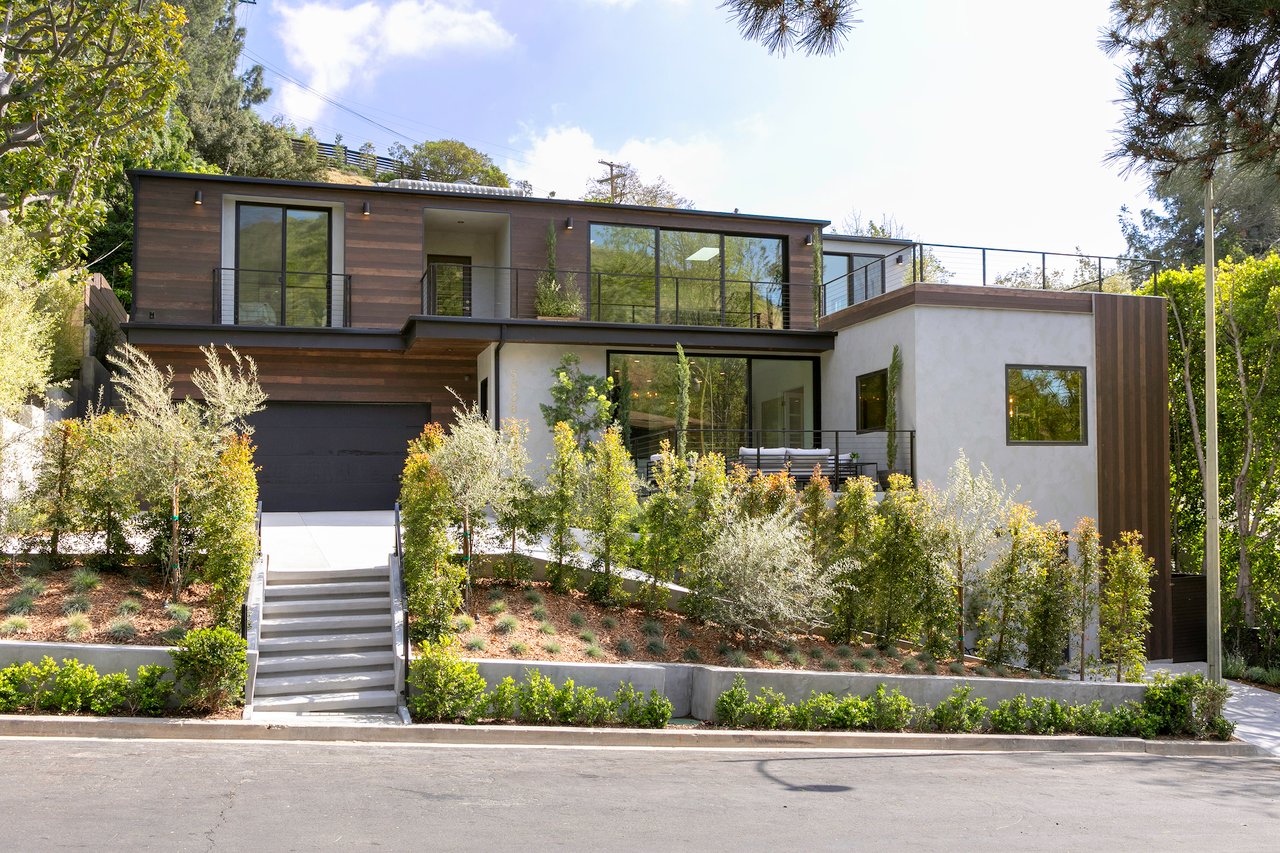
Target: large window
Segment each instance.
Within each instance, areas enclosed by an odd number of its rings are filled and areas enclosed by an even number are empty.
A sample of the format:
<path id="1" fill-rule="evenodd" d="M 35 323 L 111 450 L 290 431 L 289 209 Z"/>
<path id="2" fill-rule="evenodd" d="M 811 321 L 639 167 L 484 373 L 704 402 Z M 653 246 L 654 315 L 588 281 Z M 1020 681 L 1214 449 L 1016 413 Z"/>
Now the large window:
<path id="1" fill-rule="evenodd" d="M 862 431 L 886 430 L 887 418 L 887 370 L 880 370 L 857 377 L 857 430 Z"/>
<path id="2" fill-rule="evenodd" d="M 331 209 L 241 202 L 237 205 L 236 282 L 235 322 L 242 325 L 305 326 L 329 326 L 331 270 Z"/>
<path id="3" fill-rule="evenodd" d="M 1010 365 L 1006 369 L 1006 387 L 1007 441 L 1011 444 L 1086 444 L 1085 369 L 1081 367 Z"/>
<path id="4" fill-rule="evenodd" d="M 885 275 L 884 260 L 881 256 L 838 253 L 823 253 L 824 306 L 826 315 L 859 303 L 885 292 Z"/>
<path id="5" fill-rule="evenodd" d="M 590 225 L 590 293 L 593 319 L 617 322 L 757 328 L 785 328 L 787 307 L 784 280 L 785 262 L 782 238 L 774 238 L 595 223 Z"/>

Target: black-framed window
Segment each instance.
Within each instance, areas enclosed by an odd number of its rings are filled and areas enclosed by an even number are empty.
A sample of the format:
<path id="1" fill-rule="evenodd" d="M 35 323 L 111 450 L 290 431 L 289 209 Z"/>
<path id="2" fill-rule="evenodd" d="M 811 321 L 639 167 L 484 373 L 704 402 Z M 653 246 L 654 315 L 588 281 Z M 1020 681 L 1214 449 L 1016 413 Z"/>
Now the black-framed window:
<path id="1" fill-rule="evenodd" d="M 788 329 L 789 294 L 786 287 L 786 237 L 699 231 L 599 222 L 590 222 L 590 298 L 593 319 L 611 322 Z"/>
<path id="2" fill-rule="evenodd" d="M 253 202 L 236 202 L 235 323 L 242 325 L 321 327 L 330 325 L 332 241 L 332 208 Z"/>
<path id="3" fill-rule="evenodd" d="M 823 252 L 824 312 L 828 314 L 865 301 L 884 292 L 885 284 L 883 256 L 841 252 Z"/>
<path id="4" fill-rule="evenodd" d="M 888 375 L 887 368 L 857 376 L 856 381 L 857 399 L 856 403 L 857 417 L 856 427 L 858 431 L 874 431 L 887 429 Z"/>
<path id="5" fill-rule="evenodd" d="M 1082 366 L 1026 365 L 1006 365 L 1006 438 L 1009 445 L 1087 445 L 1086 370 Z"/>

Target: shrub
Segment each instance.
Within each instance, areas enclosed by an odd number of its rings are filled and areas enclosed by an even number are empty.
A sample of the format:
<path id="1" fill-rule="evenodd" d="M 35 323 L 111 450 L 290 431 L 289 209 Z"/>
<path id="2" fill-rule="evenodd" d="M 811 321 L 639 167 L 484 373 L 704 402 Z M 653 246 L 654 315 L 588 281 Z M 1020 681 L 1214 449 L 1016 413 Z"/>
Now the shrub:
<path id="1" fill-rule="evenodd" d="M 554 702 L 558 691 L 553 682 L 536 669 L 528 672 L 517 688 L 517 719 L 522 722 L 541 724 L 548 724 L 553 722 L 555 718 Z"/>
<path id="2" fill-rule="evenodd" d="M 1142 714 L 1156 735 L 1186 736 L 1202 738 L 1210 734 L 1218 736 L 1220 731 L 1229 730 L 1220 720 L 1225 720 L 1222 714 L 1229 691 L 1225 685 L 1209 681 L 1197 672 L 1170 678 L 1166 673 L 1157 673 L 1147 690 L 1142 703 Z"/>
<path id="3" fill-rule="evenodd" d="M 1067 731 L 1071 721 L 1071 715 L 1068 707 L 1056 700 L 1036 697 L 1030 701 L 1031 727 L 1032 733 L 1036 734 L 1051 735 Z"/>
<path id="4" fill-rule="evenodd" d="M 106 632 L 109 637 L 114 640 L 123 642 L 134 638 L 137 634 L 137 630 L 132 620 L 128 616 L 115 619 L 108 625 Z"/>
<path id="5" fill-rule="evenodd" d="M 855 696 L 846 696 L 837 701 L 832 708 L 828 717 L 828 725 L 832 728 L 843 730 L 854 730 L 870 728 L 872 722 L 873 708 L 870 698 Z"/>
<path id="6" fill-rule="evenodd" d="M 802 668 L 806 667 L 808 663 L 808 657 L 798 650 L 794 650 L 788 653 L 787 658 L 790 663 L 798 668 Z"/>
<path id="7" fill-rule="evenodd" d="M 580 446 L 572 428 L 567 422 L 557 421 L 553 428 L 553 453 L 541 496 L 548 518 L 550 559 L 545 572 L 552 591 L 564 594 L 573 588 L 577 580 L 577 544 L 571 528 L 577 525 L 580 493 L 585 463 Z"/>
<path id="8" fill-rule="evenodd" d="M 1142 552 L 1140 533 L 1123 531 L 1120 543 L 1107 549 L 1099 609 L 1099 641 L 1102 658 L 1116 665 L 1116 681 L 1141 678 L 1145 661 L 1145 638 L 1150 628 L 1150 578 L 1154 571 L 1154 561 Z"/>
<path id="9" fill-rule="evenodd" d="M 163 712 L 169 701 L 175 686 L 174 681 L 164 678 L 169 671 L 166 667 L 155 665 L 142 665 L 137 669 L 135 677 L 126 694 L 126 708 L 133 714 L 145 716 L 158 716 Z"/>
<path id="10" fill-rule="evenodd" d="M 984 665 L 979 665 L 974 669 L 974 674 L 979 677 L 993 677 L 995 673 L 992 669 Z"/>
<path id="11" fill-rule="evenodd" d="M 575 611 L 569 616 L 569 620 L 572 626 L 576 628 L 583 628 L 587 623 L 586 617 L 580 612 Z M 609 629 L 616 626 L 616 620 L 612 626 L 608 625 L 603 626 Z M 613 621 L 610 617 L 604 621 Z"/>
<path id="12" fill-rule="evenodd" d="M 624 637 L 617 640 L 614 645 L 617 653 L 622 656 L 628 657 L 635 653 L 634 646 L 629 639 Z"/>
<path id="13" fill-rule="evenodd" d="M 512 615 L 508 614 L 498 619 L 494 624 L 494 630 L 502 634 L 509 634 L 518 628 L 519 622 L 517 618 Z"/>
<path id="14" fill-rule="evenodd" d="M 1267 668 L 1260 666 L 1250 666 L 1244 670 L 1242 677 L 1246 680 L 1257 683 L 1265 683 L 1267 678 Z"/>
<path id="15" fill-rule="evenodd" d="M 192 610 L 187 606 L 178 602 L 170 602 L 165 605 L 165 611 L 168 616 L 180 625 L 185 625 L 189 623 L 192 617 Z"/>
<path id="16" fill-rule="evenodd" d="M 733 728 L 740 727 L 745 721 L 751 698 L 746 686 L 745 678 L 741 675 L 736 675 L 729 689 L 721 693 L 715 704 L 716 721 L 723 726 Z"/>
<path id="17" fill-rule="evenodd" d="M 75 659 L 64 659 L 61 666 L 53 677 L 49 693 L 49 701 L 52 707 L 62 713 L 70 714 L 90 710 L 90 706 L 99 678 L 94 666 L 81 664 Z"/>
<path id="18" fill-rule="evenodd" d="M 685 648 L 681 655 L 681 659 L 687 662 L 696 663 L 701 661 L 701 655 L 698 649 L 694 646 L 690 646 Z"/>
<path id="19" fill-rule="evenodd" d="M 1247 665 L 1243 656 L 1236 654 L 1228 654 L 1224 657 L 1223 666 L 1223 677 L 1230 679 L 1240 679 L 1245 677 Z"/>
<path id="20" fill-rule="evenodd" d="M 837 659 L 829 658 L 823 660 L 820 665 L 822 669 L 829 671 L 838 671 L 842 669 L 841 662 Z"/>
<path id="21" fill-rule="evenodd" d="M 860 657 L 867 659 L 875 659 L 878 655 L 878 650 L 873 646 L 862 646 L 858 653 Z"/>
<path id="22" fill-rule="evenodd" d="M 253 461 L 254 449 L 248 437 L 241 435 L 233 438 L 222 451 L 205 484 L 207 490 L 201 496 L 194 513 L 197 549 L 205 554 L 201 576 L 210 586 L 209 603 L 215 625 L 237 629 L 249 581 L 257 555 L 256 506 L 258 498 L 257 469 Z"/>
<path id="23" fill-rule="evenodd" d="M 117 608 L 117 613 L 122 616 L 128 616 L 135 615 L 141 612 L 142 607 L 140 602 L 135 599 L 128 598 L 121 601 Z"/>
<path id="24" fill-rule="evenodd" d="M 0 635 L 8 635 L 25 632 L 29 630 L 30 626 L 29 620 L 23 616 L 12 616 L 0 622 Z"/>
<path id="25" fill-rule="evenodd" d="M 101 584 L 101 578 L 97 572 L 86 568 L 75 570 L 70 580 L 70 585 L 73 591 L 79 593 L 85 593 L 93 591 L 99 588 Z"/>
<path id="26" fill-rule="evenodd" d="M 444 439 L 443 429 L 436 423 L 425 425 L 422 434 L 409 443 L 407 459 L 402 473 L 400 496 L 403 545 L 402 563 L 412 635 L 415 640 L 437 641 L 447 634 L 451 618 L 462 605 L 462 588 L 466 570 L 452 560 L 454 547 L 449 531 L 456 514 L 447 480 L 431 459 Z"/>
<path id="27" fill-rule="evenodd" d="M 655 620 L 647 619 L 642 623 L 641 628 L 642 633 L 650 637 L 659 637 L 663 635 L 664 631 L 664 627 L 662 623 Z"/>
<path id="28" fill-rule="evenodd" d="M 791 729 L 807 731 L 820 730 L 832 727 L 832 720 L 837 704 L 837 700 L 829 694 L 811 693 L 809 698 L 802 702 L 792 705 L 789 710 L 789 725 Z"/>
<path id="29" fill-rule="evenodd" d="M 491 615 L 497 615 L 503 613 L 507 610 L 507 606 L 504 600 L 498 599 L 491 603 L 488 608 L 488 613 Z"/>
<path id="30" fill-rule="evenodd" d="M 769 730 L 788 728 L 790 721 L 790 712 L 785 695 L 768 687 L 763 687 L 747 706 L 746 713 L 746 724 L 753 728 Z"/>
<path id="31" fill-rule="evenodd" d="M 886 693 L 883 685 L 879 685 L 874 695 L 870 697 L 871 709 L 870 726 L 877 731 L 903 731 L 910 726 L 917 712 L 917 708 L 911 700 L 903 695 L 895 688 L 892 692 Z"/>
<path id="32" fill-rule="evenodd" d="M 851 647 L 847 645 L 842 644 L 836 647 L 835 652 L 836 656 L 842 659 L 848 659 L 853 656 L 853 651 Z"/>
<path id="33" fill-rule="evenodd" d="M 23 592 L 11 597 L 6 607 L 6 612 L 15 616 L 29 615 L 34 609 L 34 597 L 27 593 Z"/>
<path id="34" fill-rule="evenodd" d="M 526 643 L 519 641 L 513 641 L 508 648 L 512 655 L 521 656 L 527 653 L 528 647 Z"/>
<path id="35" fill-rule="evenodd" d="M 431 722 L 453 722 L 474 723 L 485 706 L 485 683 L 474 663 L 460 659 L 453 651 L 451 638 L 437 643 L 422 643 L 419 648 L 419 655 L 411 661 L 407 681 L 414 690 L 409 692 L 408 703 L 409 709 L 415 720 Z"/>
<path id="36" fill-rule="evenodd" d="M 472 630 L 476 627 L 476 621 L 469 615 L 464 614 L 455 618 L 453 625 L 454 633 L 466 633 Z"/>
<path id="37" fill-rule="evenodd" d="M 667 646 L 664 640 L 660 637 L 652 637 L 647 640 L 645 647 L 648 654 L 655 656 L 664 656 L 667 652 Z"/>
<path id="38" fill-rule="evenodd" d="M 597 660 L 605 657 L 605 652 L 601 647 L 595 644 L 592 644 L 587 646 L 584 653 L 590 658 L 594 660 Z"/>
<path id="39" fill-rule="evenodd" d="M 482 637 L 473 637 L 468 639 L 464 647 L 470 651 L 482 651 L 486 646 L 486 640 Z"/>
<path id="40" fill-rule="evenodd" d="M 588 630 L 583 630 L 578 633 L 578 638 L 585 643 L 589 644 L 595 644 L 597 640 L 595 632 Z"/>
<path id="41" fill-rule="evenodd" d="M 628 528 L 631 519 L 639 510 L 636 494 L 639 487 L 635 466 L 622 440 L 621 429 L 615 424 L 607 428 L 591 446 L 588 454 L 581 509 L 585 515 L 583 525 L 589 534 L 589 549 L 594 559 L 592 575 L 586 592 L 592 600 L 606 604 L 618 602 L 622 597 L 622 577 L 616 573 L 617 566 L 627 558 L 631 544 Z"/>
<path id="42" fill-rule="evenodd" d="M 991 727 L 996 732 L 1004 734 L 1020 734 L 1025 733 L 1030 729 L 1032 721 L 1032 713 L 1025 695 L 1019 694 L 1009 699 L 1001 701 L 991 712 Z"/>
<path id="43" fill-rule="evenodd" d="M 89 704 L 89 710 L 95 715 L 113 715 L 125 709 L 128 702 L 130 683 L 128 675 L 124 673 L 113 673 L 99 677 Z"/>
<path id="44" fill-rule="evenodd" d="M 621 682 L 615 697 L 618 721 L 626 727 L 662 729 L 669 723 L 673 710 L 673 705 L 666 697 L 655 690 L 651 690 L 647 697 L 628 682 Z"/>
<path id="45" fill-rule="evenodd" d="M 967 671 L 963 661 L 952 661 L 948 666 L 948 671 L 954 675 L 963 676 L 965 675 Z"/>
<path id="46" fill-rule="evenodd" d="M 190 631 L 176 647 L 169 652 L 174 661 L 175 678 L 182 692 L 184 705 L 202 712 L 215 712 L 240 702 L 243 696 L 247 669 L 245 640 L 229 629 L 220 627 Z"/>
<path id="47" fill-rule="evenodd" d="M 539 624 L 538 629 L 540 633 L 547 635 L 553 635 L 557 634 L 557 630 L 555 626 L 549 622 L 544 621 Z"/>
<path id="48" fill-rule="evenodd" d="M 187 633 L 187 629 L 181 625 L 174 625 L 163 631 L 160 635 L 160 639 L 166 643 L 172 645 L 177 643 L 183 639 Z"/>
<path id="49" fill-rule="evenodd" d="M 62 605 L 62 612 L 67 615 L 88 613 L 92 608 L 92 603 L 86 594 L 75 594 L 65 598 Z"/>
<path id="50" fill-rule="evenodd" d="M 552 640 L 542 643 L 542 649 L 549 654 L 556 655 L 560 654 L 562 650 L 562 646 L 559 642 Z"/>
<path id="51" fill-rule="evenodd" d="M 92 625 L 88 617 L 82 613 L 74 613 L 66 618 L 64 628 L 64 632 L 67 639 L 74 642 L 82 638 L 92 630 Z"/>
<path id="52" fill-rule="evenodd" d="M 496 720 L 505 721 L 514 720 L 517 714 L 518 692 L 516 683 L 512 677 L 507 676 L 495 686 L 487 698 L 487 707 L 489 716 Z"/>
<path id="53" fill-rule="evenodd" d="M 606 630 L 612 631 L 617 629 L 619 625 L 617 619 L 611 616 L 606 616 L 601 619 L 601 626 Z M 584 624 L 585 622 L 585 616 L 584 618 Z M 575 627 L 577 624 L 575 621 Z"/>
<path id="54" fill-rule="evenodd" d="M 901 662 L 901 668 L 904 673 L 911 674 L 917 674 L 920 670 L 920 664 L 913 658 L 909 658 Z"/>
<path id="55" fill-rule="evenodd" d="M 531 608 L 530 614 L 534 619 L 541 620 L 546 620 L 547 616 L 547 608 L 543 605 L 539 604 Z"/>

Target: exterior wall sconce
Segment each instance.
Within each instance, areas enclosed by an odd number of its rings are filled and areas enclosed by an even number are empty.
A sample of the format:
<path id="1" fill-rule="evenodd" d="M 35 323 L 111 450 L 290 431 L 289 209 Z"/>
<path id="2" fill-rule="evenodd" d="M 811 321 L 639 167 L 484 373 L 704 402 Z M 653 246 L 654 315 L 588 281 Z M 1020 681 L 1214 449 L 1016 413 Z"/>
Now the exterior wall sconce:
<path id="1" fill-rule="evenodd" d="M 201 190 L 196 190 L 194 194 L 194 205 L 203 205 L 203 195 Z"/>
<path id="2" fill-rule="evenodd" d="M 364 201 L 362 205 L 362 215 L 366 217 L 370 215 L 371 211 L 371 206 L 369 201 Z"/>
<path id="3" fill-rule="evenodd" d="M 812 235 L 806 235 L 804 241 L 804 245 L 807 247 L 813 247 L 813 239 Z"/>
<path id="4" fill-rule="evenodd" d="M 574 223 L 572 217 L 568 217 L 565 224 L 565 229 L 570 231 L 574 229 Z"/>
<path id="5" fill-rule="evenodd" d="M 903 257 L 900 253 L 900 255 L 896 256 L 895 263 L 897 265 L 903 265 L 904 263 Z"/>

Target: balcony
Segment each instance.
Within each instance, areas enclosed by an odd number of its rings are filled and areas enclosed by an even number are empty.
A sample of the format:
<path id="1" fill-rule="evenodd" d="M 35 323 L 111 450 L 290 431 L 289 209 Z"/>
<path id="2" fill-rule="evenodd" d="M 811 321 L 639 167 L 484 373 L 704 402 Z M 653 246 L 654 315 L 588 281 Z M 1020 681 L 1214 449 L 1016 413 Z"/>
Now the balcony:
<path id="1" fill-rule="evenodd" d="M 854 268 L 847 273 L 823 282 L 819 313 L 825 316 L 909 284 L 919 283 L 1064 291 L 1128 293 L 1154 281 L 1161 269 L 1158 261 L 1141 258 L 1101 256 L 937 244 L 915 243 Z"/>
<path id="2" fill-rule="evenodd" d="M 213 324 L 232 323 L 239 326 L 321 328 L 350 326 L 351 277 L 347 274 L 319 273 L 233 268 L 214 268 L 212 279 Z M 229 306 L 232 316 L 226 317 L 223 306 Z"/>
<path id="3" fill-rule="evenodd" d="M 679 276 L 557 270 L 554 274 L 544 269 L 484 266 L 446 263 L 429 265 L 421 278 L 422 314 L 429 316 L 455 316 L 499 319 L 544 317 L 608 323 L 694 326 L 751 329 L 790 329 L 789 314 L 793 293 L 807 302 L 813 291 L 813 285 L 768 281 L 741 281 Z M 561 297 L 554 304 L 538 291 L 548 289 L 553 281 Z"/>

